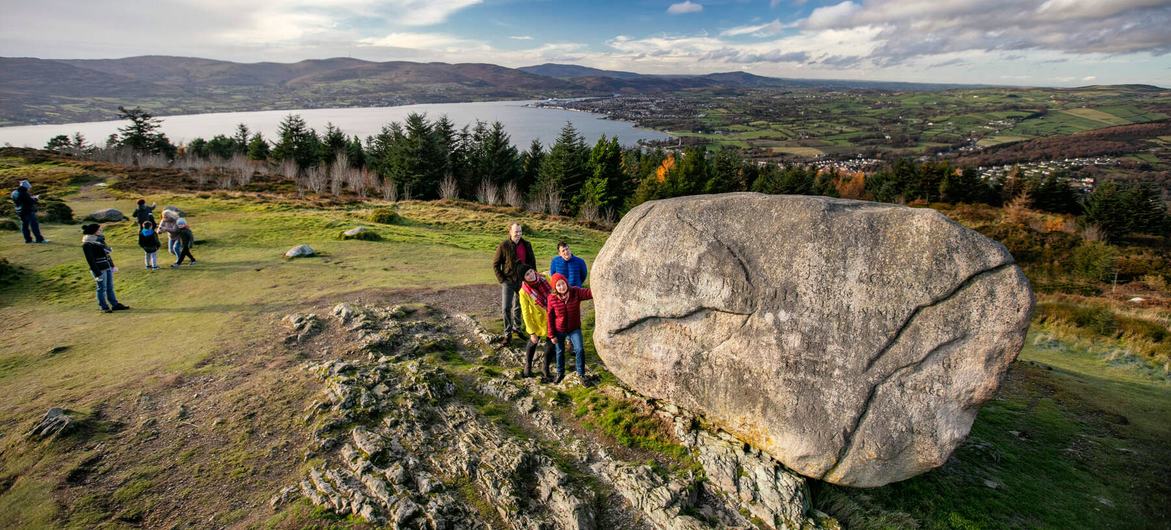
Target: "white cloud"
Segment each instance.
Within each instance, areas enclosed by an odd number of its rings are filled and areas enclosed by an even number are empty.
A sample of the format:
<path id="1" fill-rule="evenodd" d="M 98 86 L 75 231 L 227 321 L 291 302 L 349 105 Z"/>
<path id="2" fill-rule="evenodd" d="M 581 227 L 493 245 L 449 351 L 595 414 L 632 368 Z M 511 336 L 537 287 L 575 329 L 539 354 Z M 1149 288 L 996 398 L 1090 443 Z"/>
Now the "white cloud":
<path id="1" fill-rule="evenodd" d="M 778 19 L 774 21 L 763 24 L 740 26 L 731 28 L 720 33 L 721 36 L 734 36 L 749 35 L 761 37 L 776 35 L 786 28 Z"/>
<path id="2" fill-rule="evenodd" d="M 667 8 L 667 14 L 676 15 L 693 13 L 697 13 L 703 11 L 703 5 L 698 3 L 693 2 L 690 0 L 685 0 L 684 2 L 672 4 Z"/>
<path id="3" fill-rule="evenodd" d="M 382 37 L 376 37 L 365 38 L 358 41 L 359 46 L 366 47 L 384 47 L 434 51 L 457 51 L 478 48 L 483 49 L 487 45 L 477 41 L 464 39 L 446 34 L 438 33 L 406 32 L 389 33 Z"/>
<path id="4" fill-rule="evenodd" d="M 533 37 L 528 35 L 516 35 L 508 37 L 513 40 L 517 40 L 528 41 L 533 40 Z"/>

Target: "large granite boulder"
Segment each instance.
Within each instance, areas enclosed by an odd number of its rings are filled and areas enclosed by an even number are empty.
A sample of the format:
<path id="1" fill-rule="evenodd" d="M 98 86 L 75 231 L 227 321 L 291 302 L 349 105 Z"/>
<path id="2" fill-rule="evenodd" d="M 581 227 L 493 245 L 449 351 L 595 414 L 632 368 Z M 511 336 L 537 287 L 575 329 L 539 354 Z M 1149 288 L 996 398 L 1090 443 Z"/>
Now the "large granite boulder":
<path id="1" fill-rule="evenodd" d="M 957 224 L 933 210 L 836 199 L 739 193 L 649 201 L 626 214 L 597 257 L 591 277 L 596 309 L 595 346 L 608 368 L 627 384 L 646 395 L 690 409 L 804 475 L 843 485 L 871 488 L 907 478 L 941 465 L 968 433 L 980 404 L 989 399 L 1023 344 L 1034 302 L 1028 282 L 1005 247 Z"/>

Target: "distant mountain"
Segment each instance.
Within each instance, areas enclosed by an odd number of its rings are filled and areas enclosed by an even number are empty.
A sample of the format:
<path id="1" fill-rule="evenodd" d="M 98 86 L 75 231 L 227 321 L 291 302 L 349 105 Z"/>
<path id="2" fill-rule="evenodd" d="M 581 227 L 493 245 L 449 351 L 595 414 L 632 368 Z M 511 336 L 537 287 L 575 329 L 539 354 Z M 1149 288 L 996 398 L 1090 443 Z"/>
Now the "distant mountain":
<path id="1" fill-rule="evenodd" d="M 528 73 L 566 80 L 587 77 L 595 77 L 621 79 L 632 79 L 644 77 L 644 74 L 630 72 L 606 70 L 568 64 L 545 63 L 540 65 L 521 67 L 517 69 Z"/>
<path id="2" fill-rule="evenodd" d="M 118 105 L 139 106 L 158 115 L 190 113 L 333 107 L 380 106 L 420 103 L 606 95 L 607 89 L 591 90 L 574 83 L 496 65 L 471 63 L 461 64 L 400 62 L 374 62 L 345 58 L 300 61 L 296 63 L 240 63 L 185 57 L 146 56 L 121 59 L 95 60 L 49 60 L 30 58 L 0 58 L 0 125 L 115 119 Z"/>
<path id="3" fill-rule="evenodd" d="M 157 115 L 334 107 L 381 106 L 423 103 L 600 96 L 619 94 L 660 94 L 683 90 L 805 89 L 922 91 L 955 88 L 963 85 L 770 78 L 746 72 L 728 72 L 697 75 L 651 75 L 553 63 L 514 68 L 474 63 L 455 64 L 394 61 L 374 62 L 349 58 L 335 58 L 287 63 L 241 63 L 198 58 L 162 56 L 143 56 L 118 59 L 84 60 L 53 60 L 30 58 L 0 58 L 0 126 L 36 123 L 55 123 L 115 119 L 118 105 L 141 107 Z"/>

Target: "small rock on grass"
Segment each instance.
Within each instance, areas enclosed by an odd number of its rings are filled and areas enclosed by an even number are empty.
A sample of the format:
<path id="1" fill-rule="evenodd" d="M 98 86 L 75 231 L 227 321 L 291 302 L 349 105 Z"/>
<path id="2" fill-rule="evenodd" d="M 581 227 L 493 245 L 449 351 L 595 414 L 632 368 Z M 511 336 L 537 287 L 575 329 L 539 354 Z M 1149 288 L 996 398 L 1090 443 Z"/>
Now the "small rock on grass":
<path id="1" fill-rule="evenodd" d="M 314 250 L 308 244 L 302 244 L 292 248 L 285 253 L 285 258 L 293 258 L 315 256 L 316 254 Z"/>

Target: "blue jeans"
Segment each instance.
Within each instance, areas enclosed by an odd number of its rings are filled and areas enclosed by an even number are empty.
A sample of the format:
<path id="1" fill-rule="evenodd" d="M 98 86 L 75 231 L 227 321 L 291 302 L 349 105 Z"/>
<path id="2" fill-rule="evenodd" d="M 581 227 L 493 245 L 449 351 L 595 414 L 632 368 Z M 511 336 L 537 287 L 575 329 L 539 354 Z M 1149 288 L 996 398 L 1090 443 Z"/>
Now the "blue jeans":
<path id="1" fill-rule="evenodd" d="M 30 214 L 26 214 L 22 213 L 20 216 L 22 233 L 26 242 L 33 242 L 35 237 L 35 241 L 40 242 L 45 240 L 39 229 L 39 224 L 37 220 L 35 212 Z"/>
<path id="2" fill-rule="evenodd" d="M 119 304 L 115 296 L 113 282 L 113 269 L 106 269 L 99 274 L 96 283 L 96 293 L 98 304 L 102 310 L 107 310 Z"/>
<path id="3" fill-rule="evenodd" d="M 168 240 L 168 249 L 170 254 L 177 257 L 179 253 L 180 242 L 178 238 Z"/>
<path id="4" fill-rule="evenodd" d="M 576 370 L 579 375 L 584 378 L 584 355 L 583 338 L 581 328 L 564 334 L 560 333 L 555 333 L 554 346 L 555 344 L 557 371 L 558 369 L 558 377 L 565 373 L 565 367 L 564 342 L 567 337 L 573 348 L 576 359 Z"/>

